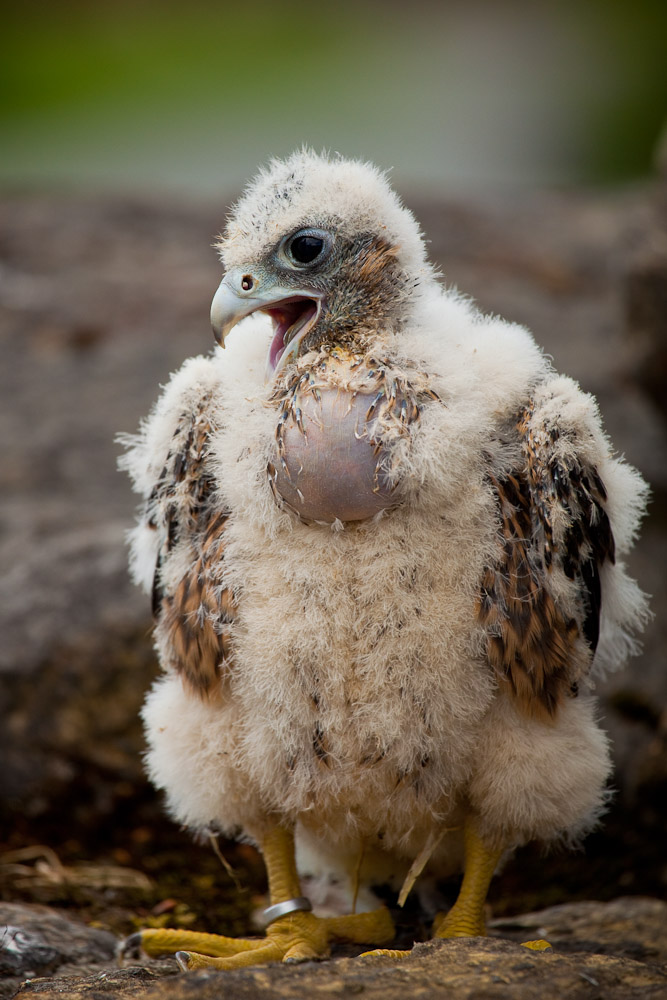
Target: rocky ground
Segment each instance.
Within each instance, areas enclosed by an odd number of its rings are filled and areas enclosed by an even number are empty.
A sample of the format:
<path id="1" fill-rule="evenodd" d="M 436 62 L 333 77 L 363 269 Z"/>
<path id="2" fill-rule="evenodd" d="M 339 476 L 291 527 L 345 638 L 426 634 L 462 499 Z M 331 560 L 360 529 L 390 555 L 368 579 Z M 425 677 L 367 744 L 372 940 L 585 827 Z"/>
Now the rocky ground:
<path id="1" fill-rule="evenodd" d="M 208 307 L 221 273 L 210 245 L 223 220 L 225 206 L 69 195 L 5 197 L 0 204 L 0 413 L 3 450 L 0 503 L 0 716 L 1 922 L 12 926 L 0 943 L 0 972 L 8 995 L 90 996 L 163 995 L 157 977 L 175 972 L 173 962 L 116 970 L 114 940 L 141 925 L 166 923 L 246 934 L 264 889 L 261 866 L 251 848 L 222 845 L 248 891 L 240 894 L 208 847 L 195 846 L 168 822 L 142 776 L 138 707 L 156 668 L 151 648 L 147 602 L 127 580 L 123 535 L 132 522 L 134 503 L 127 482 L 115 469 L 114 433 L 134 430 L 168 375 L 186 356 L 210 349 Z M 598 396 L 608 431 L 620 452 L 641 469 L 654 488 L 651 512 L 630 566 L 652 598 L 655 617 L 647 632 L 643 656 L 600 686 L 601 712 L 616 749 L 615 800 L 602 830 L 588 839 L 585 854 L 544 856 L 527 847 L 496 881 L 490 898 L 499 939 L 420 945 L 405 963 L 340 958 L 330 964 L 237 973 L 231 996 L 381 995 L 634 997 L 667 995 L 664 978 L 667 878 L 663 836 L 667 817 L 667 673 L 664 668 L 667 544 L 667 240 L 664 190 L 657 184 L 625 193 L 545 193 L 488 201 L 426 203 L 403 192 L 418 213 L 448 281 L 473 295 L 484 308 L 528 324 L 558 366 Z M 221 985 L 215 975 L 200 973 L 170 981 L 169 996 L 218 996 Z M 415 912 L 402 917 L 404 940 L 422 939 L 426 932 Z M 549 936 L 554 950 L 538 954 L 520 947 L 526 937 Z M 514 917 L 564 903 L 536 916 Z"/>
<path id="2" fill-rule="evenodd" d="M 416 943 L 407 957 L 399 960 L 380 957 L 335 957 L 327 962 L 288 967 L 279 965 L 228 972 L 202 971 L 181 975 L 173 958 L 120 966 L 113 963 L 115 938 L 107 932 L 86 927 L 45 908 L 30 908 L 17 904 L 0 905 L 0 919 L 11 922 L 0 968 L 6 976 L 4 996 L 20 998 L 107 1000 L 132 997 L 213 1000 L 225 995 L 240 1000 L 309 1000 L 314 996 L 341 997 L 360 995 L 377 1000 L 403 1000 L 414 997 L 477 1000 L 510 997 L 514 1000 L 539 1000 L 566 997 L 570 1000 L 629 1000 L 667 997 L 667 902 L 635 896 L 608 903 L 571 903 L 515 918 L 491 922 L 489 938 Z M 547 939 L 552 947 L 537 951 L 526 947 L 526 942 Z"/>

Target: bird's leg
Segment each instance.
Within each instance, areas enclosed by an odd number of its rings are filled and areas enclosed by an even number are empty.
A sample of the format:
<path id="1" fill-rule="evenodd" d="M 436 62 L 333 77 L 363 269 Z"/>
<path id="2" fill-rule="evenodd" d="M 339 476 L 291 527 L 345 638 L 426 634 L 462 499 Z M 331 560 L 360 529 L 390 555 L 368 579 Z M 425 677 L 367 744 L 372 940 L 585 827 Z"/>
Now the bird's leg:
<path id="1" fill-rule="evenodd" d="M 478 832 L 474 820 L 468 817 L 465 824 L 464 837 L 464 876 L 459 895 L 454 905 L 448 913 L 439 915 L 434 922 L 434 938 L 447 938 L 477 936 L 485 936 L 484 906 L 490 882 L 499 861 L 503 853 L 503 849 L 494 849 L 485 844 Z M 552 947 L 550 943 L 543 939 L 522 942 L 522 946 L 534 951 L 543 951 Z"/>
<path id="2" fill-rule="evenodd" d="M 434 936 L 442 938 L 486 936 L 484 906 L 491 879 L 504 850 L 491 848 L 484 843 L 477 830 L 475 820 L 469 817 L 466 821 L 464 831 L 464 875 L 459 895 L 454 905 L 446 915 L 437 917 L 434 926 Z"/>
<path id="3" fill-rule="evenodd" d="M 466 821 L 464 831 L 464 876 L 457 900 L 448 913 L 437 915 L 433 929 L 435 938 L 445 938 L 485 936 L 484 906 L 491 878 L 503 853 L 503 848 L 490 848 L 479 835 L 474 819 L 469 817 Z M 365 953 L 362 957 L 371 956 L 387 957 L 396 960 L 410 956 L 410 951 L 395 951 L 384 948 Z M 542 938 L 521 943 L 528 949 L 541 951 L 551 948 L 550 943 Z"/>
<path id="4" fill-rule="evenodd" d="M 434 923 L 434 937 L 443 938 L 485 936 L 486 932 L 483 909 L 490 882 L 503 850 L 493 850 L 486 846 L 477 832 L 474 820 L 468 818 L 465 823 L 464 832 L 464 873 L 463 880 L 456 903 L 447 914 L 439 914 Z M 411 952 L 383 949 L 379 949 L 364 953 L 364 957 L 385 957 L 396 959 L 407 957 Z"/>
<path id="5" fill-rule="evenodd" d="M 372 912 L 327 918 L 320 918 L 303 910 L 292 911 L 272 921 L 263 939 L 240 939 L 180 930 L 144 930 L 140 936 L 141 948 L 150 955 L 176 952 L 182 969 L 206 967 L 229 969 L 276 961 L 294 962 L 326 957 L 332 940 L 341 939 L 361 943 L 384 943 L 394 936 L 393 922 L 385 907 Z M 293 831 L 275 825 L 260 843 L 267 870 L 271 906 L 301 899 L 300 885 L 295 863 Z"/>

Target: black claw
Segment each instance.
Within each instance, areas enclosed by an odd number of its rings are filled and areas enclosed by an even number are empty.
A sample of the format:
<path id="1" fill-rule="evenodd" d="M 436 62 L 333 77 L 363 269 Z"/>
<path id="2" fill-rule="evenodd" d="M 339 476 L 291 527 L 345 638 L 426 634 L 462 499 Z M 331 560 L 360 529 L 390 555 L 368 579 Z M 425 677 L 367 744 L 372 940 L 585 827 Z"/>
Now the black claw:
<path id="1" fill-rule="evenodd" d="M 120 961 L 128 959 L 140 959 L 142 936 L 141 932 L 135 932 L 120 942 L 118 950 L 118 957 Z"/>
<path id="2" fill-rule="evenodd" d="M 185 972 L 189 971 L 190 967 L 189 963 L 190 959 L 189 953 L 184 951 L 179 951 L 175 953 L 175 958 L 181 970 L 181 971 Z"/>

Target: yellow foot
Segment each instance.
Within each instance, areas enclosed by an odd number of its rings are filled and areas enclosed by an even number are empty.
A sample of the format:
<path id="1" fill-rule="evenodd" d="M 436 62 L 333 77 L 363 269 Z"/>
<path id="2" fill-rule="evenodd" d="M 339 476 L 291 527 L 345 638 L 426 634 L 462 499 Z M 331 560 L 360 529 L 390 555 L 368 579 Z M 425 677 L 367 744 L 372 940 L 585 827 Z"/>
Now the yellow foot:
<path id="1" fill-rule="evenodd" d="M 544 939 L 539 939 L 523 942 L 522 941 L 522 946 L 534 951 L 544 951 L 552 948 L 552 945 Z"/>
<path id="2" fill-rule="evenodd" d="M 484 905 L 491 878 L 503 852 L 498 848 L 491 848 L 483 841 L 478 833 L 474 819 L 467 818 L 464 828 L 464 875 L 459 895 L 454 905 L 446 915 L 439 914 L 434 923 L 434 936 L 441 938 L 474 937 L 487 935 L 484 916 Z"/>
<path id="3" fill-rule="evenodd" d="M 337 917 L 319 918 L 308 912 L 294 912 L 275 920 L 269 927 L 263 939 L 239 939 L 184 930 L 147 929 L 141 932 L 139 942 L 133 937 L 128 944 L 140 943 L 143 950 L 151 956 L 174 952 L 182 970 L 210 967 L 221 969 L 232 969 L 272 962 L 297 962 L 328 957 L 331 941 L 340 939 L 362 944 L 383 944 L 394 937 L 394 927 L 388 909 L 382 908 L 372 912 Z"/>
<path id="4" fill-rule="evenodd" d="M 401 960 L 410 956 L 412 951 L 407 950 L 385 949 L 375 949 L 370 951 L 364 952 L 359 956 L 360 958 L 377 957 L 384 957 L 396 960 Z"/>
<path id="5" fill-rule="evenodd" d="M 447 914 L 438 914 L 435 919 L 433 927 L 433 937 L 449 939 L 447 938 L 486 936 L 486 927 L 481 908 L 458 908 L 456 904 Z"/>

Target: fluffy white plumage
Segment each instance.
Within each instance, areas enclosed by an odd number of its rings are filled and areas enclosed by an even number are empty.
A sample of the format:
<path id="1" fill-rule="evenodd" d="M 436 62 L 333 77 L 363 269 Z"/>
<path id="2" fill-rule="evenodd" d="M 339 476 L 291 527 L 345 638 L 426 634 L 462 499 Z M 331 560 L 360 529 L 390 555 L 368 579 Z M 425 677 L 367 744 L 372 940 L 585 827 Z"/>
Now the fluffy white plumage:
<path id="1" fill-rule="evenodd" d="M 177 819 L 195 829 L 211 827 L 261 843 L 272 823 L 297 827 L 307 865 L 353 872 L 364 844 L 364 878 L 402 877 L 419 852 L 430 852 L 429 869 L 445 873 L 461 866 L 464 822 L 473 815 L 481 840 L 504 850 L 533 839 L 576 838 L 587 831 L 601 812 L 610 765 L 606 738 L 598 724 L 590 686 L 596 672 L 625 661 L 646 615 L 645 599 L 622 565 L 645 504 L 646 487 L 637 472 L 613 455 L 593 399 L 552 369 L 526 329 L 479 313 L 471 302 L 442 285 L 427 261 L 419 227 L 375 167 L 301 152 L 270 165 L 248 188 L 231 217 L 220 247 L 229 285 L 246 312 L 239 275 L 263 289 L 295 295 L 311 289 L 324 305 L 288 360 L 265 367 L 270 345 L 294 317 L 255 311 L 233 328 L 224 350 L 189 360 L 173 377 L 123 460 L 146 504 L 132 539 L 132 572 L 148 591 L 156 581 L 156 642 L 165 670 L 144 705 L 149 773 Z M 296 435 L 297 408 L 308 413 L 304 451 L 327 448 L 333 429 L 316 427 L 317 391 L 308 388 L 324 359 L 324 382 L 346 398 L 373 400 L 355 380 L 360 373 L 376 391 L 375 370 L 382 367 L 383 422 L 356 425 L 379 452 L 378 469 L 394 492 L 388 510 L 350 523 L 329 515 L 314 524 L 282 501 L 275 487 L 281 459 L 279 420 Z M 333 242 L 323 263 L 294 264 L 286 239 L 306 229 Z M 414 406 L 414 420 L 394 420 L 402 399 Z M 334 309 L 334 293 L 368 282 Z"/>

